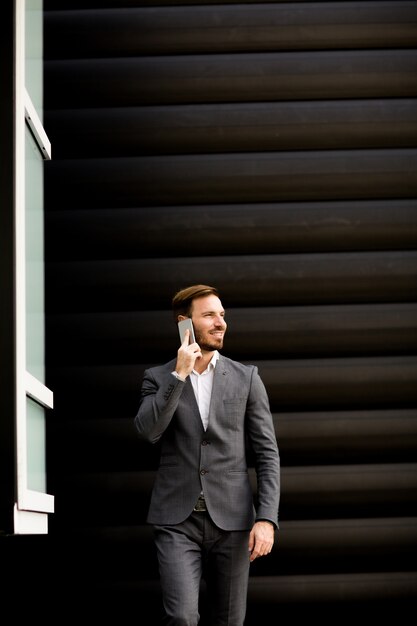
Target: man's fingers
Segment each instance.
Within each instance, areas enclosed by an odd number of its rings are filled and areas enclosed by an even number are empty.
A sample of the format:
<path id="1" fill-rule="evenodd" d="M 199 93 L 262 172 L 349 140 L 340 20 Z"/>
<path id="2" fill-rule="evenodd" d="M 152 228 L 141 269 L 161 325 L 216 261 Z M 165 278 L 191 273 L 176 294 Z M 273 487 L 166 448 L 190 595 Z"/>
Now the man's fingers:
<path id="1" fill-rule="evenodd" d="M 186 329 L 184 334 L 184 338 L 183 342 L 181 346 L 182 347 L 186 348 L 189 344 L 189 339 L 190 333 L 189 329 Z"/>

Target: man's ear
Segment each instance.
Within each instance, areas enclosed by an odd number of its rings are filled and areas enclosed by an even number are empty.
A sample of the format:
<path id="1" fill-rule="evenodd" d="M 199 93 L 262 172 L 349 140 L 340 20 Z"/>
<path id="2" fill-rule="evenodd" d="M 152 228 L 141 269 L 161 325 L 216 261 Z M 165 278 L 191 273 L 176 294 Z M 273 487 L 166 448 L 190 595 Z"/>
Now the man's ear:
<path id="1" fill-rule="evenodd" d="M 178 315 L 177 320 L 177 324 L 180 321 L 187 319 L 187 317 L 183 315 Z"/>

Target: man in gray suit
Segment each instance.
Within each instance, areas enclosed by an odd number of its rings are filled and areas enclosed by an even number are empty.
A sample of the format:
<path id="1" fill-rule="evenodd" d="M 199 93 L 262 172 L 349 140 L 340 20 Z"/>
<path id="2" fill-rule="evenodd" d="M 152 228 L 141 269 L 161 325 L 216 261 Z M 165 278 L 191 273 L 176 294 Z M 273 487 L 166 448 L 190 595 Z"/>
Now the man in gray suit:
<path id="1" fill-rule="evenodd" d="M 177 357 L 168 363 L 145 371 L 142 386 L 140 403 L 135 422 L 140 437 L 153 443 L 160 442 L 161 456 L 152 493 L 147 521 L 154 526 L 154 534 L 159 566 L 165 624 L 195 626 L 199 623 L 199 594 L 202 577 L 206 581 L 211 626 L 242 626 L 245 619 L 250 562 L 271 552 L 278 523 L 278 512 L 280 489 L 280 466 L 278 449 L 267 394 L 256 367 L 244 365 L 220 355 L 226 330 L 225 312 L 216 289 L 206 285 L 193 285 L 178 292 L 172 302 L 175 321 L 191 318 L 196 340 L 189 342 L 189 330 L 178 350 Z M 257 480 L 256 493 L 252 490 L 248 472 L 248 443 L 254 459 Z"/>

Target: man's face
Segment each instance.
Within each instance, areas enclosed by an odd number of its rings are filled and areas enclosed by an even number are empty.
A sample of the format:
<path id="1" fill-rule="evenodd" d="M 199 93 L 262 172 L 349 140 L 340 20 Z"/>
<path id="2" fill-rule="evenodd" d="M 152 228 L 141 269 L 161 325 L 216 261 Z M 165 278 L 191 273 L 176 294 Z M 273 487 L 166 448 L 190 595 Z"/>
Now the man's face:
<path id="1" fill-rule="evenodd" d="M 223 346 L 223 341 L 227 326 L 224 318 L 225 312 L 219 298 L 213 294 L 208 296 L 199 298 L 192 302 L 191 316 L 195 332 L 196 340 L 202 351 L 209 351 L 220 350 Z"/>

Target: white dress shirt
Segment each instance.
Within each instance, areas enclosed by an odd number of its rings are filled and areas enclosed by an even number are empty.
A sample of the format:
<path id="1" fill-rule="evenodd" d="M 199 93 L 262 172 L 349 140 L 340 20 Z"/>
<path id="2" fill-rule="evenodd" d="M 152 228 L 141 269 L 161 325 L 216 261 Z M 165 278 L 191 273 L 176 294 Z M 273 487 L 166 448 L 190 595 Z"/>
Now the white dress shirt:
<path id="1" fill-rule="evenodd" d="M 200 374 L 194 370 L 191 371 L 190 377 L 199 409 L 204 429 L 207 430 L 211 397 L 214 377 L 214 369 L 217 363 L 219 356 L 217 349 L 213 355 L 213 356 L 206 369 Z"/>

